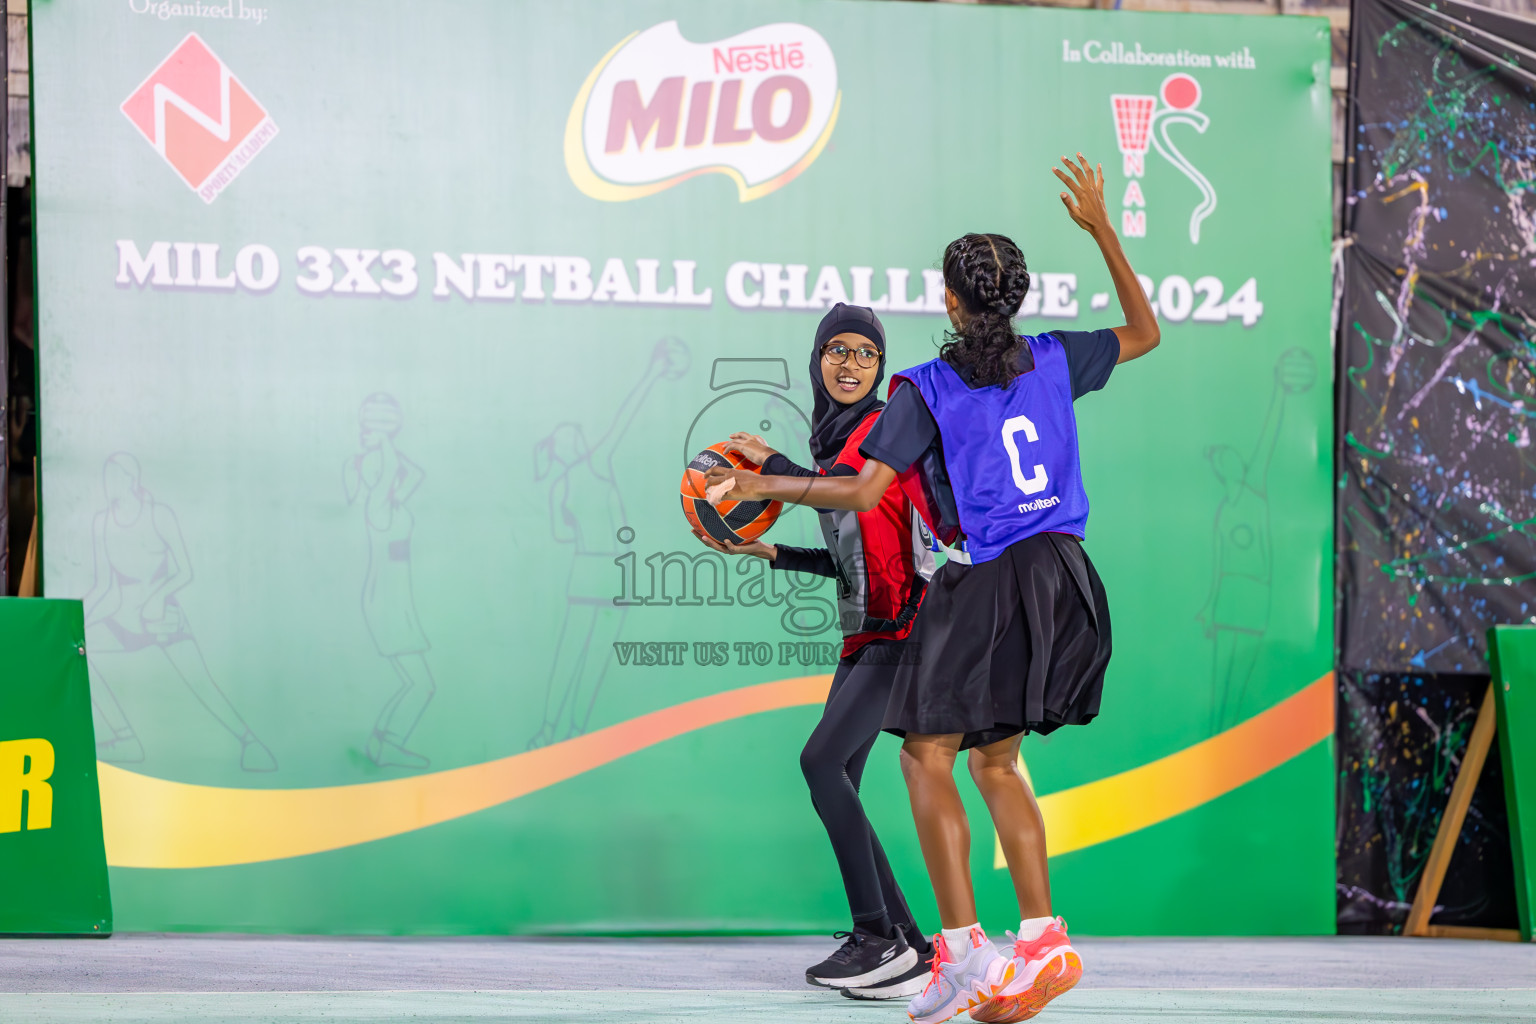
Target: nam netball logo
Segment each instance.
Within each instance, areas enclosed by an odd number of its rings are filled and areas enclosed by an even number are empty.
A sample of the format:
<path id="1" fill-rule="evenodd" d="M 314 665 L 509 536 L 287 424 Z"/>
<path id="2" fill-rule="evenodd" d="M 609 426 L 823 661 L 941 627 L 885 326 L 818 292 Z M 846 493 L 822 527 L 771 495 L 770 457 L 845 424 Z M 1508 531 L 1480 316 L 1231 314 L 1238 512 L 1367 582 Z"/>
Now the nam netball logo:
<path id="1" fill-rule="evenodd" d="M 1141 181 L 1144 175 L 1146 154 L 1153 148 L 1194 183 L 1203 198 L 1190 214 L 1189 231 L 1191 243 L 1199 244 L 1201 222 L 1217 208 L 1217 196 L 1214 187 L 1182 153 L 1167 133 L 1173 125 L 1187 125 L 1203 135 L 1209 125 L 1209 117 L 1197 109 L 1201 98 L 1200 85 L 1190 74 L 1180 72 L 1169 75 L 1163 82 L 1157 95 L 1117 94 L 1110 96 L 1119 149 L 1123 156 L 1123 171 L 1128 180 L 1122 203 L 1122 234 L 1131 237 L 1145 237 L 1147 230 L 1147 204 Z"/>
<path id="2" fill-rule="evenodd" d="M 190 33 L 121 105 L 121 110 L 138 131 L 205 203 L 211 203 L 279 131 L 267 112 L 196 33 Z"/>
<path id="3" fill-rule="evenodd" d="M 572 181 L 584 194 L 604 201 L 624 201 L 651 195 L 702 174 L 721 173 L 735 181 L 742 203 L 778 190 L 805 170 L 821 154 L 835 126 L 840 104 L 835 60 L 827 41 L 807 26 L 791 23 L 768 24 L 714 43 L 689 43 L 673 20 L 631 35 L 614 47 L 588 75 L 568 115 L 564 158 Z"/>

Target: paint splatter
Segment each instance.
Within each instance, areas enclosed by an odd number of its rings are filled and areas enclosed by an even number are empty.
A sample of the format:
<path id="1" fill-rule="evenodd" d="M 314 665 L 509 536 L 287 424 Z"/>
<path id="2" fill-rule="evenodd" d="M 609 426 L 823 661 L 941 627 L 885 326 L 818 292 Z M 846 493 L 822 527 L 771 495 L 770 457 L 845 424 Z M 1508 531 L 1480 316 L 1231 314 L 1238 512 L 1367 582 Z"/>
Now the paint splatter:
<path id="1" fill-rule="evenodd" d="M 1338 918 L 1340 932 L 1359 934 L 1397 934 L 1406 919 L 1453 787 L 1488 679 L 1476 676 L 1341 673 L 1337 710 Z M 1486 762 L 1439 897 L 1435 923 L 1508 928 L 1516 926 L 1514 875 L 1499 758 L 1496 749 Z"/>
<path id="2" fill-rule="evenodd" d="M 1342 422 L 1339 468 L 1340 659 L 1343 667 L 1360 671 L 1486 673 L 1485 632 L 1494 623 L 1536 621 L 1536 303 L 1536 79 L 1529 54 L 1536 45 L 1536 27 L 1485 11 L 1479 31 L 1416 3 L 1382 0 L 1362 5 L 1356 20 L 1356 105 L 1339 339 Z"/>

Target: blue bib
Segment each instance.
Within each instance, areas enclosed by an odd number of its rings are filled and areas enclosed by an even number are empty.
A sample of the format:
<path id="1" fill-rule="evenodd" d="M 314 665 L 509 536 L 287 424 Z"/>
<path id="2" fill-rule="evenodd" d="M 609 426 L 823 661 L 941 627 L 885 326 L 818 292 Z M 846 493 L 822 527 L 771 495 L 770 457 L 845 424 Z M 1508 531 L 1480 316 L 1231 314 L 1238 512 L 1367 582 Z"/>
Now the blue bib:
<path id="1" fill-rule="evenodd" d="M 1054 335 L 1023 338 L 1034 356 L 1034 369 L 1016 377 L 1007 388 L 993 386 L 971 389 L 948 363 L 938 358 L 897 375 L 916 386 L 938 426 L 945 463 L 967 549 L 974 563 L 994 559 L 1016 541 L 1044 532 L 1061 532 L 1083 538 L 1089 507 L 1082 483 L 1069 368 L 1062 343 Z"/>

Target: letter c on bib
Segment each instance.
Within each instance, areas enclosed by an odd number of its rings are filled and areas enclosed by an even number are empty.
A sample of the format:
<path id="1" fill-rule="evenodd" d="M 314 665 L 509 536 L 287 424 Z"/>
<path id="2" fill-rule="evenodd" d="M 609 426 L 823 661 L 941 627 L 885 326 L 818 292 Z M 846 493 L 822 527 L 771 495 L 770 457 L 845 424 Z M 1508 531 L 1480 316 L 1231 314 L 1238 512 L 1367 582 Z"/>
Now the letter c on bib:
<path id="1" fill-rule="evenodd" d="M 1029 443 L 1038 443 L 1038 435 L 1034 423 L 1023 415 L 1008 418 L 1003 424 L 1001 433 L 1004 446 L 1008 453 L 1014 482 L 1025 495 L 1034 494 L 1044 490 L 1048 482 L 1047 474 L 1043 464 L 1035 464 L 1032 476 L 1026 478 L 1021 465 L 1019 448 L 1015 441 L 1015 435 L 1022 431 Z"/>

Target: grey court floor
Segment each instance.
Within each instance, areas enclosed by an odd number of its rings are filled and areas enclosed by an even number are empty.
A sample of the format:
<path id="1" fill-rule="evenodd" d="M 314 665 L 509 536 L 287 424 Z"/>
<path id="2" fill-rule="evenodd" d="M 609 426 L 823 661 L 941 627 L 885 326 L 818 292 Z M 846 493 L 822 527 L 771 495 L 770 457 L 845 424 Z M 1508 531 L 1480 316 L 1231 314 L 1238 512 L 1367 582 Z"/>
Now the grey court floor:
<path id="1" fill-rule="evenodd" d="M 0 940 L 0 1022 L 34 1024 L 204 1022 L 361 1024 L 523 1021 L 707 1022 L 905 1022 L 902 1003 L 856 1003 L 800 982 L 804 967 L 830 950 L 827 939 L 402 939 L 127 935 L 105 940 Z M 1197 1024 L 1443 1021 L 1536 1023 L 1536 946 L 1463 941 L 1344 938 L 1290 939 L 1075 939 L 1087 969 L 1082 984 L 1050 1006 L 1038 1019 L 1069 1024 L 1193 1022 Z"/>

